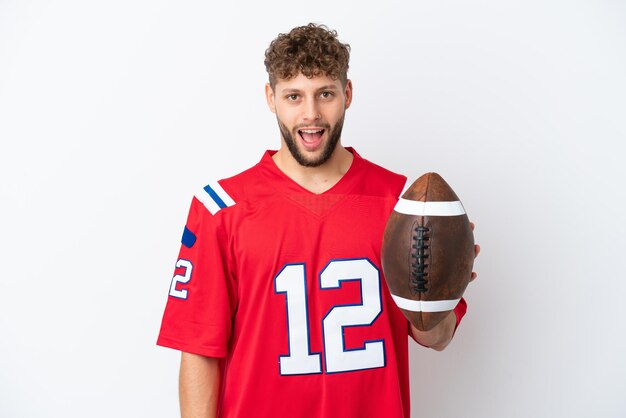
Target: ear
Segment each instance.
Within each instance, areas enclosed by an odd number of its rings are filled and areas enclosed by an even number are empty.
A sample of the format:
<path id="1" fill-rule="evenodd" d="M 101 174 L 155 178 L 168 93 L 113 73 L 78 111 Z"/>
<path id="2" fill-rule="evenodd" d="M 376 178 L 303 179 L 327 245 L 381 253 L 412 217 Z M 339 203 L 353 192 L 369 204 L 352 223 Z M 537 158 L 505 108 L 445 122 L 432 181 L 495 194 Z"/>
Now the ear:
<path id="1" fill-rule="evenodd" d="M 269 108 L 272 113 L 276 113 L 275 102 L 275 97 L 274 92 L 270 84 L 266 82 L 265 87 L 265 93 L 267 104 Z"/>
<path id="2" fill-rule="evenodd" d="M 348 79 L 344 90 L 345 100 L 345 109 L 349 108 L 352 101 L 353 93 L 353 89 L 351 80 Z"/>

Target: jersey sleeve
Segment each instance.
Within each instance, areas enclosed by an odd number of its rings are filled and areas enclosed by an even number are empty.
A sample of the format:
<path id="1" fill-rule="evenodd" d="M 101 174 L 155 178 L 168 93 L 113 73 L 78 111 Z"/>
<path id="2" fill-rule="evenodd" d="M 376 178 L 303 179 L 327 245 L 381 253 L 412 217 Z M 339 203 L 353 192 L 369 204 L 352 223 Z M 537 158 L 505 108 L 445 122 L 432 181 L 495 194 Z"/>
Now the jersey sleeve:
<path id="1" fill-rule="evenodd" d="M 455 332 L 459 325 L 467 310 L 467 303 L 465 299 L 461 297 L 461 299 L 454 309 L 454 311 L 456 318 Z"/>
<path id="2" fill-rule="evenodd" d="M 187 221 L 184 229 L 181 246 L 173 277 L 170 285 L 168 298 L 157 343 L 159 345 L 209 357 L 226 357 L 228 344 L 231 333 L 232 320 L 237 304 L 237 292 L 235 279 L 229 271 L 228 246 L 228 237 L 222 221 L 221 213 L 214 214 L 195 196 L 192 201 Z"/>

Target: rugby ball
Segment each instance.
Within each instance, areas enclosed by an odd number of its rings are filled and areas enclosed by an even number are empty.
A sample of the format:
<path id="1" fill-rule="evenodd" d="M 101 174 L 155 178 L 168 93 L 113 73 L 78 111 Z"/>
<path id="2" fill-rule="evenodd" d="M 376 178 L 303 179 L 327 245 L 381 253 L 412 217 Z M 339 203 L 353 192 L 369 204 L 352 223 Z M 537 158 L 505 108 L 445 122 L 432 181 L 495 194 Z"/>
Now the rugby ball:
<path id="1" fill-rule="evenodd" d="M 457 195 L 438 173 L 426 173 L 417 179 L 405 192 L 397 203 L 387 222 L 384 233 L 381 253 L 383 273 L 392 297 L 407 319 L 418 329 L 424 331 L 431 330 L 453 310 L 461 298 L 471 278 L 474 256 L 474 238 L 466 212 Z"/>

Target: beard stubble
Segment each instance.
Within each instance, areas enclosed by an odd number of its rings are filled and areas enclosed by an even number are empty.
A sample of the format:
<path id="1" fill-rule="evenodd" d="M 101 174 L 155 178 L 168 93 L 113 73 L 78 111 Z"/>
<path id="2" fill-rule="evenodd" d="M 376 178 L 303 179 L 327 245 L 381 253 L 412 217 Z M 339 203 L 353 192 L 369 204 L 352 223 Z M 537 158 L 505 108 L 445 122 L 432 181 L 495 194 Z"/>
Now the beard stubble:
<path id="1" fill-rule="evenodd" d="M 318 158 L 312 159 L 307 158 L 298 148 L 295 139 L 287 127 L 277 118 L 280 131 L 290 153 L 295 160 L 301 165 L 305 167 L 319 167 L 328 161 L 332 155 L 340 139 L 345 115 L 343 115 L 337 122 L 329 134 L 329 138 L 323 149 L 321 154 Z M 328 129 L 330 128 L 328 124 L 326 124 L 323 129 Z"/>

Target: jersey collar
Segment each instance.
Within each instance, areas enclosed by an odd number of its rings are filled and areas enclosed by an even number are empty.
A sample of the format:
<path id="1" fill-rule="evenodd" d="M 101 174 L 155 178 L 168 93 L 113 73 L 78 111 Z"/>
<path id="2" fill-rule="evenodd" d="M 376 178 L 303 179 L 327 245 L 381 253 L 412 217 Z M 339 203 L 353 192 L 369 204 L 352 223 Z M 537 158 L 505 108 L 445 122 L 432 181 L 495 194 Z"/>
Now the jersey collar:
<path id="1" fill-rule="evenodd" d="M 278 168 L 272 157 L 278 150 L 267 150 L 259 163 L 264 173 L 269 176 L 269 180 L 278 188 L 282 188 L 291 193 L 307 193 L 315 196 L 316 194 L 306 189 L 293 180 Z M 355 184 L 354 179 L 358 177 L 358 172 L 362 169 L 363 163 L 363 158 L 351 147 L 346 147 L 346 149 L 353 154 L 353 160 L 348 170 L 333 187 L 319 195 L 332 194 L 336 194 L 347 193 Z"/>

